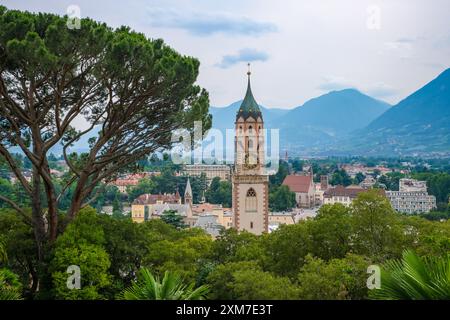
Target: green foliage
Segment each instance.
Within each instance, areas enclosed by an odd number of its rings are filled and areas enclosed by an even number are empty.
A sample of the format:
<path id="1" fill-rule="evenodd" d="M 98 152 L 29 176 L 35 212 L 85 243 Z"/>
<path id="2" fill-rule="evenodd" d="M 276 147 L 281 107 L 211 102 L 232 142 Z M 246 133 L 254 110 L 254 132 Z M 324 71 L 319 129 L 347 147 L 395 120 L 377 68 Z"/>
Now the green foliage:
<path id="1" fill-rule="evenodd" d="M 116 218 L 122 218 L 123 216 L 123 206 L 121 201 L 120 201 L 118 196 L 116 196 L 112 204 L 113 204 L 113 209 L 112 216 Z"/>
<path id="2" fill-rule="evenodd" d="M 311 239 L 308 230 L 308 222 L 302 221 L 293 225 L 282 225 L 267 237 L 263 237 L 263 246 L 266 254 L 264 258 L 264 264 L 268 270 L 278 275 L 285 276 L 295 277 L 304 263 L 306 255 L 311 251 Z"/>
<path id="3" fill-rule="evenodd" d="M 8 257 L 6 249 L 5 242 L 1 237 L 0 239 L 0 263 L 6 262 L 8 261 Z"/>
<path id="4" fill-rule="evenodd" d="M 88 244 L 80 244 L 72 247 L 57 246 L 51 264 L 51 270 L 54 288 L 54 295 L 56 299 L 75 300 L 93 300 L 105 298 L 101 291 L 112 283 L 108 271 L 110 264 L 110 260 L 106 251 L 100 246 Z M 81 271 L 81 289 L 67 289 L 67 282 L 69 275 L 66 271 L 70 265 L 79 266 Z"/>
<path id="5" fill-rule="evenodd" d="M 0 209 L 0 237 L 2 240 L 5 253 L 7 253 L 8 260 L 5 264 L 11 271 L 18 275 L 25 291 L 28 291 L 36 285 L 36 274 L 39 270 L 38 269 L 36 253 L 36 248 L 33 231 L 30 225 L 26 224 L 20 216 L 13 209 Z"/>
<path id="6" fill-rule="evenodd" d="M 187 226 L 183 220 L 183 216 L 179 215 L 177 211 L 173 210 L 165 210 L 161 215 L 161 220 L 168 224 L 173 226 L 174 227 L 179 229 L 188 227 Z"/>
<path id="7" fill-rule="evenodd" d="M 367 289 L 366 285 L 367 275 L 366 271 L 371 262 L 361 256 L 349 254 L 341 259 L 333 259 L 328 262 L 310 255 L 306 256 L 306 263 L 302 268 L 298 276 L 300 292 L 299 293 L 300 299 L 315 300 L 326 300 L 363 299 L 367 298 Z"/>
<path id="8" fill-rule="evenodd" d="M 335 185 L 339 185 L 348 186 L 352 184 L 352 181 L 350 177 L 344 169 L 339 169 L 341 170 L 337 170 L 334 172 L 330 181 L 330 184 Z"/>
<path id="9" fill-rule="evenodd" d="M 232 187 L 230 181 L 221 181 L 219 177 L 214 177 L 211 183 L 205 194 L 206 199 L 209 203 L 216 204 L 220 204 L 224 207 L 231 208 L 232 194 Z"/>
<path id="10" fill-rule="evenodd" d="M 141 265 L 144 258 L 148 253 L 148 245 L 149 238 L 143 225 L 134 223 L 130 219 L 124 220 L 117 220 L 105 215 L 98 216 L 98 222 L 102 227 L 104 234 L 105 241 L 103 247 L 108 254 L 111 262 L 109 272 L 112 277 L 112 285 L 106 290 L 105 295 L 109 298 L 113 298 L 117 292 L 121 290 L 126 286 L 130 285 Z"/>
<path id="11" fill-rule="evenodd" d="M 0 270 L 0 300 L 22 300 L 21 294 L 22 286 L 19 280 L 18 276 L 11 272 L 10 270 L 4 268 Z"/>
<path id="12" fill-rule="evenodd" d="M 272 189 L 269 195 L 269 203 L 271 211 L 286 211 L 290 210 L 296 206 L 295 192 L 290 191 L 289 186 L 281 185 L 283 186 L 276 187 Z"/>
<path id="13" fill-rule="evenodd" d="M 206 282 L 211 285 L 211 299 L 218 299 L 235 300 L 240 299 L 251 300 L 253 299 L 262 300 L 297 299 L 297 290 L 288 278 L 274 276 L 272 273 L 262 271 L 261 267 L 255 261 L 242 261 L 240 262 L 232 262 L 217 266 L 209 275 Z"/>
<path id="14" fill-rule="evenodd" d="M 157 220 L 152 220 L 144 224 L 153 225 L 149 227 L 152 229 L 147 247 L 148 247 L 148 252 L 143 261 L 143 265 L 150 267 L 153 270 L 161 274 L 168 270 L 176 272 L 180 274 L 186 279 L 190 281 L 194 281 L 201 266 L 212 254 L 213 242 L 211 237 L 199 229 L 178 230 L 171 226 Z M 160 222 L 167 226 L 161 229 Z"/>
<path id="15" fill-rule="evenodd" d="M 321 207 L 314 221 L 308 223 L 308 230 L 312 244 L 311 245 L 311 251 L 317 257 L 327 260 L 334 258 L 342 258 L 351 250 L 352 242 L 353 227 L 350 213 L 350 209 L 341 204 L 336 204 L 334 205 L 325 205 Z"/>
<path id="16" fill-rule="evenodd" d="M 98 217 L 94 209 L 88 208 L 79 212 L 77 217 L 66 229 L 65 233 L 59 237 L 56 243 L 54 252 L 50 267 L 54 288 L 54 295 L 56 299 L 67 299 L 71 300 L 82 299 L 101 299 L 105 298 L 101 292 L 111 284 L 111 276 L 108 271 L 111 265 L 109 256 L 103 246 L 106 242 L 104 232 L 101 225 L 98 222 Z M 67 268 L 72 265 L 79 266 L 81 271 L 81 289 L 67 289 L 67 283 L 68 275 Z"/>
<path id="17" fill-rule="evenodd" d="M 392 172 L 381 176 L 378 180 L 377 183 L 379 184 L 383 184 L 386 188 L 388 190 L 398 191 L 399 189 L 399 181 L 400 179 L 405 177 L 405 175 L 399 172 Z"/>
<path id="18" fill-rule="evenodd" d="M 415 250 L 419 255 L 438 256 L 444 255 L 448 252 L 450 252 L 450 222 L 449 220 L 442 222 L 433 222 L 417 217 L 403 217 L 402 222 L 405 233 L 405 243 L 410 244 L 404 247 L 406 248 L 410 248 Z"/>
<path id="19" fill-rule="evenodd" d="M 285 178 L 289 173 L 289 168 L 288 164 L 284 161 L 280 160 L 278 170 L 276 174 L 274 175 L 269 176 L 269 180 L 270 188 L 276 187 L 280 186 L 283 182 Z M 301 166 L 297 165 L 296 166 L 297 169 Z"/>
<path id="20" fill-rule="evenodd" d="M 448 300 L 450 297 L 450 256 L 448 253 L 441 257 L 427 257 L 423 258 L 416 255 L 413 251 L 408 250 L 404 252 L 401 260 L 390 260 L 383 265 L 381 276 L 381 288 L 372 290 L 370 297 L 375 299 L 404 300 L 441 299 Z"/>
<path id="21" fill-rule="evenodd" d="M 239 300 L 293 300 L 298 299 L 298 290 L 287 277 L 279 277 L 272 274 L 271 273 L 258 270 L 240 270 L 233 273 L 233 278 L 232 287 L 233 293 L 237 296 Z"/>
<path id="22" fill-rule="evenodd" d="M 214 242 L 213 252 L 214 260 L 220 263 L 244 261 L 253 260 L 257 260 L 263 256 L 264 254 L 260 238 L 253 234 L 246 231 L 239 232 L 233 228 L 222 230 Z"/>
<path id="23" fill-rule="evenodd" d="M 438 205 L 438 209 L 442 211 L 449 211 L 448 209 L 450 197 L 450 173 L 436 172 L 424 172 L 413 174 L 413 178 L 420 180 L 424 180 L 427 182 L 428 192 L 436 197 L 436 200 Z"/>
<path id="24" fill-rule="evenodd" d="M 45 269 L 36 264 L 35 247 L 32 228 L 11 209 L 0 209 L 0 234 L 9 259 L 5 267 L 15 273 L 25 298 L 35 283 L 33 273 L 40 272 L 43 276 L 50 275 L 49 285 L 41 280 L 39 297 L 62 299 L 113 299 L 119 297 L 125 300 L 125 288 L 137 290 L 127 298 L 136 299 L 152 299 L 160 294 L 151 293 L 143 283 L 142 269 L 162 277 L 168 271 L 175 274 L 182 290 L 175 290 L 177 295 L 203 285 L 210 286 L 207 299 L 366 299 L 368 294 L 366 286 L 367 268 L 372 263 L 386 263 L 400 257 L 405 248 L 412 249 L 425 261 L 433 261 L 450 252 L 450 221 L 430 221 L 418 216 L 401 215 L 392 210 L 388 201 L 376 189 L 359 195 L 349 208 L 339 204 L 322 206 L 316 217 L 293 225 L 282 225 L 274 232 L 260 236 L 231 229 L 223 230 L 215 241 L 201 229 L 181 229 L 158 218 L 139 224 L 127 219 L 114 219 L 110 216 L 98 214 L 93 208 L 86 207 L 71 221 L 56 242 L 48 258 L 49 264 Z M 79 265 L 81 269 L 81 290 L 69 290 L 66 285 L 69 275 L 66 271 L 69 265 Z M 153 277 L 154 282 L 164 287 L 164 278 Z M 51 296 L 45 296 L 45 291 L 50 284 Z M 405 281 L 394 278 L 393 282 Z"/>
<path id="25" fill-rule="evenodd" d="M 363 180 L 364 182 L 365 176 L 363 173 L 359 172 L 355 175 L 354 181 L 354 185 L 355 184 L 359 185 Z"/>
<path id="26" fill-rule="evenodd" d="M 397 214 L 392 208 L 388 199 L 381 194 L 379 190 L 374 189 L 367 192 L 361 193 L 358 196 L 353 202 L 351 208 L 353 231 L 353 239 L 355 251 L 360 254 L 381 259 L 396 257 L 400 256 L 402 251 L 403 231 Z"/>
<path id="27" fill-rule="evenodd" d="M 153 193 L 156 186 L 155 182 L 152 179 L 148 178 L 142 178 L 144 179 L 140 179 L 137 186 L 127 188 L 127 192 L 129 196 L 129 199 L 132 201 L 140 196 L 140 195 L 145 194 L 149 194 Z"/>
<path id="28" fill-rule="evenodd" d="M 158 276 L 155 278 L 149 270 L 143 267 L 140 271 L 138 279 L 131 287 L 126 289 L 120 296 L 119 299 L 130 300 L 203 300 L 208 293 L 209 287 L 204 285 L 194 288 L 194 283 L 186 284 L 184 283 L 182 278 L 179 274 L 166 271 L 161 281 Z"/>

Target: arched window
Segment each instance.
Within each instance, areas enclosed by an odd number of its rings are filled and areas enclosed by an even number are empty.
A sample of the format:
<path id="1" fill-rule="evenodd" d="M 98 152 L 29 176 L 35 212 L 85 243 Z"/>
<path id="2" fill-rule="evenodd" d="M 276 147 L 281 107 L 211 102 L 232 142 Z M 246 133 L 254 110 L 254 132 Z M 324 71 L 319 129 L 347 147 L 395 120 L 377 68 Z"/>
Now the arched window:
<path id="1" fill-rule="evenodd" d="M 253 130 L 252 126 L 249 126 L 248 130 L 251 135 L 252 132 L 252 128 Z"/>
<path id="2" fill-rule="evenodd" d="M 247 191 L 245 205 L 247 213 L 248 212 L 256 212 L 257 210 L 257 198 L 255 190 L 252 188 L 251 188 Z"/>
<path id="3" fill-rule="evenodd" d="M 243 125 L 239 126 L 239 133 L 242 133 L 242 126 Z"/>
<path id="4" fill-rule="evenodd" d="M 248 140 L 248 148 L 250 151 L 253 147 L 253 141 L 250 137 Z"/>

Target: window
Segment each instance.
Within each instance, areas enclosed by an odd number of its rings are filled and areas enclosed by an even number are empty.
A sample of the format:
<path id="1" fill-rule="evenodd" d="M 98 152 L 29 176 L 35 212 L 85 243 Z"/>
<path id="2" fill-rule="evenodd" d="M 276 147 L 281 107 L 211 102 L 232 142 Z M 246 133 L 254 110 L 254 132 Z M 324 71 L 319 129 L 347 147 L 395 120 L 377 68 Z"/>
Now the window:
<path id="1" fill-rule="evenodd" d="M 257 198 L 255 190 L 252 188 L 250 188 L 247 192 L 246 196 L 245 207 L 247 212 L 256 212 L 257 210 Z"/>
<path id="2" fill-rule="evenodd" d="M 253 229 L 253 222 L 250 222 L 250 228 Z"/>
<path id="3" fill-rule="evenodd" d="M 249 133 L 252 133 L 252 128 L 253 130 L 252 126 L 249 126 L 248 131 L 249 129 Z"/>

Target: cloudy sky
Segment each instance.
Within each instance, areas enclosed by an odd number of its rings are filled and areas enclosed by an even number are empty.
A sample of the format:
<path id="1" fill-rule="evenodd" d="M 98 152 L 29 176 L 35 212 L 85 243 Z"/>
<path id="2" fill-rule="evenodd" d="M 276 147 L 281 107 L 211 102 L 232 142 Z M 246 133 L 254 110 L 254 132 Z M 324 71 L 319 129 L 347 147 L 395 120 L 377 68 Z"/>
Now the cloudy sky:
<path id="1" fill-rule="evenodd" d="M 103 21 L 114 27 L 127 25 L 151 38 L 162 38 L 179 52 L 197 57 L 202 63 L 198 82 L 209 91 L 212 105 L 224 106 L 241 99 L 245 94 L 247 62 L 252 62 L 252 84 L 255 97 L 260 104 L 270 107 L 292 108 L 302 104 L 307 100 L 332 90 L 354 87 L 372 96 L 392 103 L 396 103 L 434 78 L 441 72 L 450 66 L 450 1 L 446 0 L 384 0 L 344 0 L 340 1 L 326 0 L 148 0 L 109 1 L 105 0 L 38 0 L 0 0 L 0 4 L 8 7 L 32 11 L 42 11 L 66 14 L 72 4 L 80 8 L 81 16 Z"/>

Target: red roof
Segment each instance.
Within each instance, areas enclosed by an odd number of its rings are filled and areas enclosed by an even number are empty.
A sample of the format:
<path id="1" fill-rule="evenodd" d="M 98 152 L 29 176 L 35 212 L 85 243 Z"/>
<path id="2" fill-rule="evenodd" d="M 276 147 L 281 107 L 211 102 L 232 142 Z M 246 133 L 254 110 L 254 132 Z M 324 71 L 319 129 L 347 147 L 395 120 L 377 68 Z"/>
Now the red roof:
<path id="1" fill-rule="evenodd" d="M 147 204 L 156 204 L 158 200 L 164 203 L 173 204 L 177 204 L 181 198 L 178 194 L 163 194 L 165 195 L 159 194 L 144 194 L 136 198 L 133 202 L 133 204 L 142 204 L 140 205 Z"/>
<path id="2" fill-rule="evenodd" d="M 359 187 L 352 187 L 354 186 L 345 187 L 341 185 L 337 186 L 329 189 L 324 192 L 324 197 L 326 198 L 330 198 L 334 196 L 339 196 L 348 197 L 352 199 L 357 198 L 358 194 L 363 192 L 367 192 L 367 189 L 366 189 Z M 381 189 L 377 189 L 378 191 L 381 195 L 385 195 L 385 191 Z"/>
<path id="3" fill-rule="evenodd" d="M 313 188 L 313 181 L 312 176 L 308 175 L 287 175 L 282 184 L 288 186 L 289 188 L 292 192 L 301 193 L 306 193 L 311 189 L 309 188 Z"/>
<path id="4" fill-rule="evenodd" d="M 116 186 L 134 186 L 138 185 L 139 181 L 140 180 L 134 179 L 118 179 L 110 183 Z"/>

